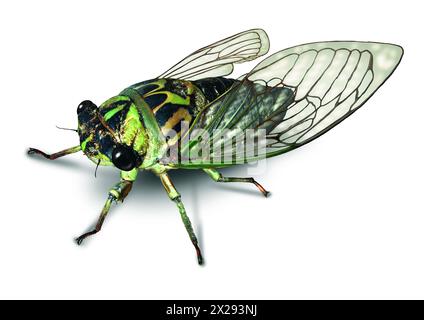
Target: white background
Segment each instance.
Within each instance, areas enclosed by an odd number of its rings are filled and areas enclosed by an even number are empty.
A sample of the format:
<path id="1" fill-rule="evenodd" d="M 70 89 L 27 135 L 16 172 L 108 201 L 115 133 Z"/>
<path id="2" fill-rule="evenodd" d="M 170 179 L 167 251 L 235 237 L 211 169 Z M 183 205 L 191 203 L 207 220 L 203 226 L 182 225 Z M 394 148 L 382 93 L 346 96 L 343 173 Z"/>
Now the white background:
<path id="1" fill-rule="evenodd" d="M 282 298 L 424 298 L 423 121 L 423 9 L 420 1 L 274 1 L 227 1 L 223 2 L 187 1 L 40 1 L 6 1 L 0 4 L 1 171 L 0 256 L 0 298 L 166 298 L 171 299 Z M 205 267 L 199 267 L 175 205 L 167 197 L 156 177 L 142 172 L 125 204 L 114 207 L 101 232 L 80 248 L 72 241 L 96 220 L 110 187 L 118 181 L 118 170 L 99 168 L 98 177 L 94 179 L 94 165 L 80 153 L 52 162 L 27 157 L 24 150 L 31 145 L 52 152 L 78 144 L 76 133 L 56 130 L 55 125 L 76 127 L 76 107 L 81 100 L 90 99 L 99 104 L 131 84 L 154 77 L 194 50 L 227 36 L 254 27 L 264 27 L 271 40 L 271 52 L 306 42 L 329 40 L 369 40 L 398 43 L 405 48 L 405 57 L 396 72 L 360 111 L 318 140 L 291 153 L 268 160 L 266 171 L 256 178 L 273 193 L 269 199 L 264 198 L 250 185 L 218 185 L 201 172 L 174 172 L 172 176 L 198 232 L 206 260 Z M 247 166 L 224 170 L 227 175 L 246 176 Z"/>

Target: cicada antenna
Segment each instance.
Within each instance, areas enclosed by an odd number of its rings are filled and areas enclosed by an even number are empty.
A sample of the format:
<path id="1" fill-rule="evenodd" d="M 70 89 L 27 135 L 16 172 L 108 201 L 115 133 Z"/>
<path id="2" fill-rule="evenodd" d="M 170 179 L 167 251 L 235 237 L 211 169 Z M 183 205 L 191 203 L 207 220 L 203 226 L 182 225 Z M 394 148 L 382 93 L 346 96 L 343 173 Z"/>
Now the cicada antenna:
<path id="1" fill-rule="evenodd" d="M 100 164 L 101 160 L 102 159 L 99 159 L 97 165 L 96 164 L 95 175 L 94 175 L 96 179 L 97 176 L 97 170 Z"/>
<path id="2" fill-rule="evenodd" d="M 100 122 L 103 126 L 112 136 L 115 141 L 119 143 L 121 141 L 118 138 L 117 134 L 112 130 L 103 117 L 100 113 L 101 112 L 97 111 L 97 116 Z"/>
<path id="3" fill-rule="evenodd" d="M 58 129 L 71 131 L 78 132 L 78 130 L 77 129 L 73 129 L 69 128 L 60 127 L 56 125 L 57 130 Z"/>

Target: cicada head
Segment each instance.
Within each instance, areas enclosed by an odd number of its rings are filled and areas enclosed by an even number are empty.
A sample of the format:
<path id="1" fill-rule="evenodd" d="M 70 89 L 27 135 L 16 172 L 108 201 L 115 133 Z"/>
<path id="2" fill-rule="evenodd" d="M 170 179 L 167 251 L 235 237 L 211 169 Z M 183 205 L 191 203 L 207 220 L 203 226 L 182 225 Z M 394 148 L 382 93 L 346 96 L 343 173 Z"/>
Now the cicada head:
<path id="1" fill-rule="evenodd" d="M 83 101 L 77 108 L 78 120 L 78 132 L 80 139 L 81 148 L 85 155 L 96 164 L 103 165 L 113 165 L 119 169 L 125 171 L 129 171 L 140 166 L 142 164 L 147 147 L 147 136 L 141 121 L 139 113 L 136 107 L 128 97 L 122 96 L 117 96 L 108 100 L 98 107 L 92 102 L 88 100 Z"/>

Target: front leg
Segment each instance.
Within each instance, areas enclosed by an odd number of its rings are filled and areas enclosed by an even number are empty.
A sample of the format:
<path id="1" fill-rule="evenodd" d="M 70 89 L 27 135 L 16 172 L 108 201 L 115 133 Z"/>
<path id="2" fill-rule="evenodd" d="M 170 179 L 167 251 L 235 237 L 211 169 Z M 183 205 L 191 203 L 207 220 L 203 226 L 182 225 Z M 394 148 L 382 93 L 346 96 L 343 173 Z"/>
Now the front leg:
<path id="1" fill-rule="evenodd" d="M 75 240 L 79 246 L 82 243 L 84 239 L 91 235 L 95 234 L 101 230 L 103 223 L 108 213 L 113 202 L 117 203 L 119 201 L 123 202 L 124 200 L 131 190 L 133 182 L 136 179 L 138 171 L 136 168 L 128 172 L 121 171 L 121 181 L 114 186 L 109 191 L 108 197 L 94 228 L 75 239 Z"/>
<path id="2" fill-rule="evenodd" d="M 185 227 L 188 234 L 192 243 L 195 248 L 199 265 L 203 265 L 203 259 L 201 251 L 199 247 L 197 238 L 194 231 L 190 220 L 186 213 L 185 208 L 181 200 L 181 196 L 178 192 L 174 186 L 167 173 L 166 172 L 159 175 L 159 176 L 164 187 L 167 192 L 170 199 L 175 202 L 179 210 L 180 215 Z"/>
<path id="3" fill-rule="evenodd" d="M 73 147 L 57 152 L 52 154 L 48 154 L 38 149 L 33 148 L 29 148 L 27 152 L 30 156 L 31 155 L 35 154 L 40 155 L 50 160 L 54 160 L 60 157 L 68 155 L 74 153 L 78 152 L 81 150 L 81 146 L 79 145 L 74 147 Z"/>

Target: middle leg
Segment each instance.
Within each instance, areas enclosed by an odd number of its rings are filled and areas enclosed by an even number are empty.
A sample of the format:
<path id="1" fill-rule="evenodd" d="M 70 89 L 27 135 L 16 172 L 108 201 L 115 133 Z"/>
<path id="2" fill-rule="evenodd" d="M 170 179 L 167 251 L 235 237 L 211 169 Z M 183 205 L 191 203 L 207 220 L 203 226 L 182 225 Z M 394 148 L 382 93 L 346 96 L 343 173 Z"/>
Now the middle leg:
<path id="1" fill-rule="evenodd" d="M 192 243 L 195 248 L 199 265 L 203 265 L 203 259 L 196 235 L 194 231 L 190 220 L 187 214 L 180 195 L 174 186 L 167 173 L 166 172 L 159 175 L 159 176 L 164 187 L 167 192 L 170 199 L 175 202 L 179 210 L 181 218 Z"/>

